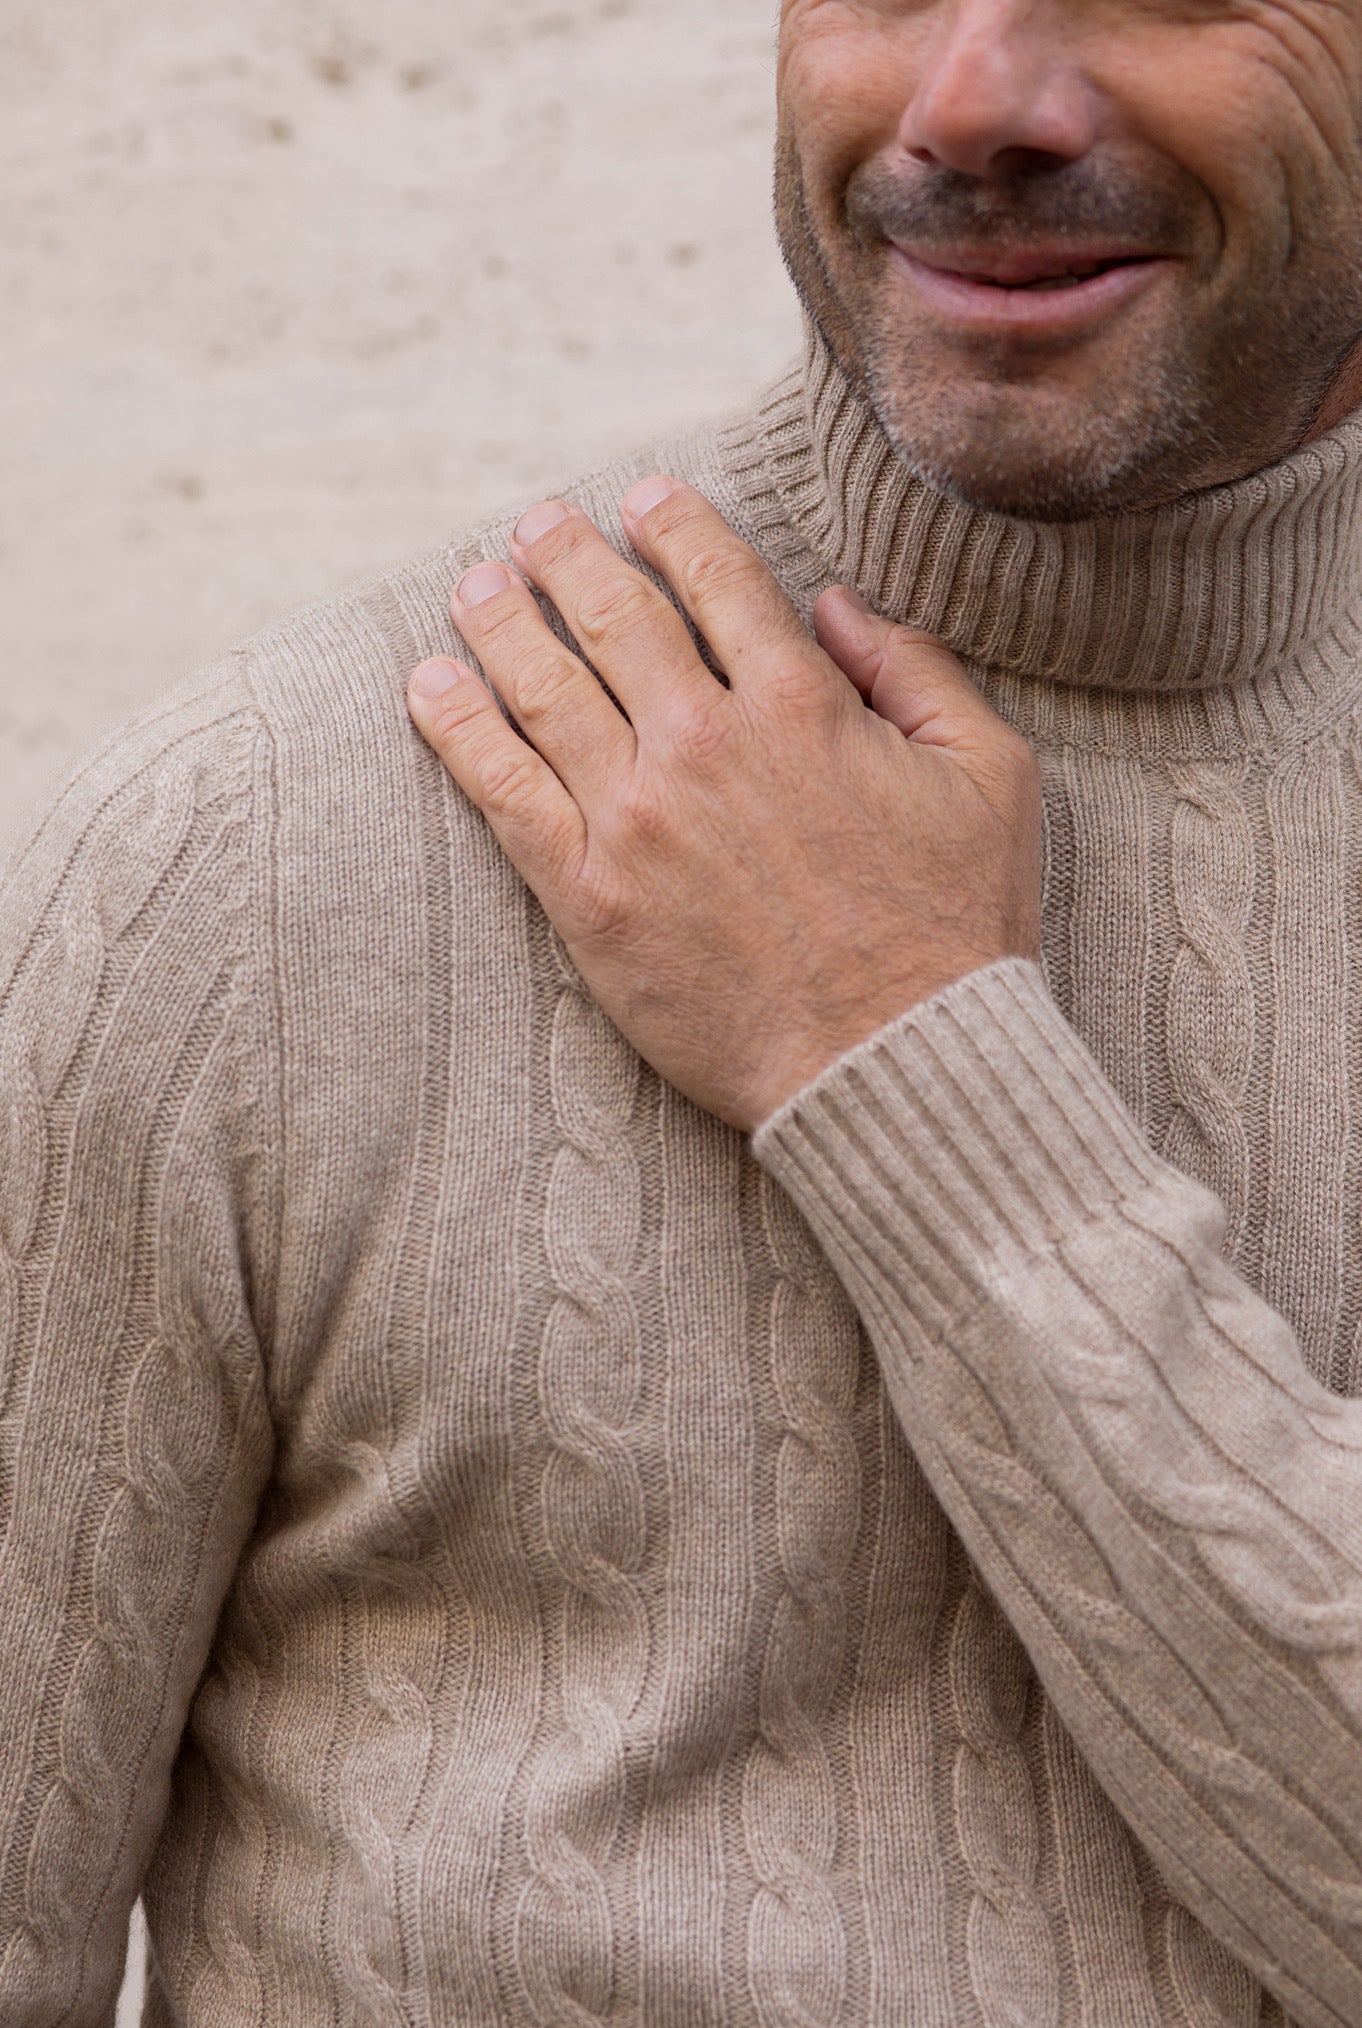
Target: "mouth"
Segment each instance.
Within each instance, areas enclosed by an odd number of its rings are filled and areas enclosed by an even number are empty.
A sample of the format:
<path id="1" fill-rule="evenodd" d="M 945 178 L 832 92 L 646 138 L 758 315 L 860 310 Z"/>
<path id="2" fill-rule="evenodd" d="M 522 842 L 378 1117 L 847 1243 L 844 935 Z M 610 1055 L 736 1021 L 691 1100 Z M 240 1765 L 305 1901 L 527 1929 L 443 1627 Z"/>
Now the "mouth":
<path id="1" fill-rule="evenodd" d="M 939 321 L 955 326 L 962 334 L 993 335 L 1010 332 L 1020 335 L 1075 334 L 1104 320 L 1126 305 L 1172 264 L 1166 257 L 1126 248 L 1050 245 L 994 251 L 946 248 L 919 249 L 891 241 L 892 252 L 925 308 Z"/>
<path id="2" fill-rule="evenodd" d="M 1023 281 L 1012 281 L 996 276 L 965 277 L 995 288 L 1013 287 L 1036 291 L 1056 290 L 1074 287 L 1098 274 L 1107 272 L 1114 267 L 1128 264 L 1124 261 L 1099 262 L 1077 265 L 1054 274 L 1045 274 Z"/>

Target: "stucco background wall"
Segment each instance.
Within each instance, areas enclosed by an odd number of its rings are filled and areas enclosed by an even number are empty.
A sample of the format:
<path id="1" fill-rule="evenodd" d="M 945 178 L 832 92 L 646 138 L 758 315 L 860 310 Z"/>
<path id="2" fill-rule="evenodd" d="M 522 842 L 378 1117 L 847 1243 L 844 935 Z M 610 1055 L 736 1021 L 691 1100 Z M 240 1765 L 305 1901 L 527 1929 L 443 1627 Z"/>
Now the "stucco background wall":
<path id="1" fill-rule="evenodd" d="M 0 12 L 0 737 L 0 850 L 73 754 L 170 679 L 277 613 L 662 426 L 740 397 L 797 343 L 795 310 L 768 229 L 776 0 L 196 0 L 9 0 Z"/>
<path id="2" fill-rule="evenodd" d="M 798 322 L 768 228 L 776 0 L 115 0 L 5 0 L 0 28 L 0 854 L 76 753 L 170 680 L 273 616 L 658 429 L 742 397 L 793 351 Z M 135 1969 L 119 2023 L 136 2018 Z"/>

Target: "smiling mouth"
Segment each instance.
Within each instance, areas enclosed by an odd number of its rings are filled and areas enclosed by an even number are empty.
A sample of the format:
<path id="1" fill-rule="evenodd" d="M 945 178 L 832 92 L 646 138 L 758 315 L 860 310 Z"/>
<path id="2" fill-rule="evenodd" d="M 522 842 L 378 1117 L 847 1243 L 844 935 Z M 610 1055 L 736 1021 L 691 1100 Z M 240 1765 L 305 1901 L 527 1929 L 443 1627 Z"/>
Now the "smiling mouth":
<path id="1" fill-rule="evenodd" d="M 1117 269 L 1142 263 L 1149 257 L 1138 253 L 1125 253 L 1064 256 L 1060 253 L 974 260 L 961 257 L 929 257 L 905 247 L 901 250 L 918 264 L 943 277 L 970 285 L 1031 293 L 1069 289 Z"/>
<path id="2" fill-rule="evenodd" d="M 920 304 L 944 328 L 965 336 L 1016 338 L 1022 342 L 1068 340 L 1093 332 L 1128 306 L 1170 265 L 1167 257 L 1128 247 L 1051 244 L 988 250 L 936 244 L 918 251 L 910 244 L 890 240 L 890 248 L 913 281 Z"/>
<path id="3" fill-rule="evenodd" d="M 943 269 L 938 272 L 958 274 L 960 279 L 1000 289 L 1019 289 L 1031 293 L 1068 289 L 1117 267 L 1132 265 L 1134 256 L 1074 265 L 1062 271 L 1019 281 L 1000 278 L 985 274 L 968 274 L 957 270 Z"/>

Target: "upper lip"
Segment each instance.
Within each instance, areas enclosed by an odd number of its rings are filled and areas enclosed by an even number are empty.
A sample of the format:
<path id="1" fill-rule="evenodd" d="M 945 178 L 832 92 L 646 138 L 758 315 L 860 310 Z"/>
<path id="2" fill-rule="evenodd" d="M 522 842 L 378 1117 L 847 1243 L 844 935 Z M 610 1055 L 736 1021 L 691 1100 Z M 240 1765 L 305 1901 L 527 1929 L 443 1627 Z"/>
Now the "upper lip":
<path id="1" fill-rule="evenodd" d="M 1153 257 L 1147 249 L 1103 243 L 1044 243 L 1001 249 L 894 241 L 897 246 L 912 259 L 939 272 L 991 282 L 999 286 L 1020 286 L 1039 280 L 1065 276 L 1083 269 L 1103 268 Z"/>

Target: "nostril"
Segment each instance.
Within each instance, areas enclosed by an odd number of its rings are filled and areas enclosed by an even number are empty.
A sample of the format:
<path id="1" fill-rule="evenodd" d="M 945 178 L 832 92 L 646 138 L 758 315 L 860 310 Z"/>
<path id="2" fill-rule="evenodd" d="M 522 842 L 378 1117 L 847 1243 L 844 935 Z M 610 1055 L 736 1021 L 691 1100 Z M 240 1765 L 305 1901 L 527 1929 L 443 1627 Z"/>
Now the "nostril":
<path id="1" fill-rule="evenodd" d="M 1053 174 L 1071 166 L 1072 158 L 1062 153 L 1029 146 L 1013 146 L 999 150 L 989 164 L 989 174 L 1010 178 L 1035 178 Z"/>
<path id="2" fill-rule="evenodd" d="M 908 159 L 924 168 L 947 169 L 982 183 L 1016 182 L 1048 176 L 1072 166 L 1072 158 L 1063 154 L 1032 147 L 1013 146 L 998 149 L 967 168 L 947 147 L 936 149 L 919 141 L 905 144 L 902 151 Z"/>

